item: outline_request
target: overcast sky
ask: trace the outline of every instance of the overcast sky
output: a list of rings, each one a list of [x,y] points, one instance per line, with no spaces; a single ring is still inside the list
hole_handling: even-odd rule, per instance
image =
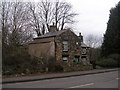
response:
[[[78,22],[75,24],[74,25],[74,29],[75,33],[79,33],[80,32],[85,36],[89,34],[92,34],[102,37],[106,30],[107,24],[109,17],[109,11],[112,7],[116,7],[115,6],[120,0],[64,0],[67,2],[71,3],[71,4],[73,7],[73,11],[74,11],[79,14],[77,17],[76,16]]]
[[[80,14],[77,16],[76,17],[77,22],[76,23],[72,25],[74,31],[77,35],[80,31],[81,32],[83,36],[87,36],[89,34],[98,35],[96,36],[102,37],[106,30],[107,24],[109,17],[109,11],[112,7],[116,7],[115,6],[120,0],[59,0],[64,2],[65,1],[70,3],[73,7],[73,11],[76,11],[74,12]],[[22,0],[25,1],[39,2],[42,0]],[[57,0],[47,0],[49,1],[53,1],[53,2]]]

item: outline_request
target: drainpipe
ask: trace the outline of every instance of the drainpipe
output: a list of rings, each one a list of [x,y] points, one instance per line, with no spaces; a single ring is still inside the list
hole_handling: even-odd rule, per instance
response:
[[[54,53],[55,57],[55,62],[56,60],[56,45],[57,47],[55,40],[56,37],[54,37],[54,41],[55,51],[55,55]]]

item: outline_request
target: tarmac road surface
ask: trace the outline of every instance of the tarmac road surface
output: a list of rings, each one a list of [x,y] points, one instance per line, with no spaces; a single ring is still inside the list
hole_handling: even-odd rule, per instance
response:
[[[118,88],[118,79],[119,81],[118,75],[118,71],[111,71],[113,72],[109,72],[94,74],[80,76],[76,76],[63,78],[59,78],[44,80],[37,81],[25,82],[13,83],[7,84],[3,84],[3,86],[1,87],[6,88],[65,88],[63,89],[70,88]]]

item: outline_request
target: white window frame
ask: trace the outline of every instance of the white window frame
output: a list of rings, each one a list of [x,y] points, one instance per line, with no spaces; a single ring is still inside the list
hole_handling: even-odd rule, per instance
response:
[[[64,63],[65,61],[67,64],[68,60],[68,56],[63,56],[62,58]]]
[[[68,51],[68,41],[66,40],[67,41],[62,41],[63,47],[63,51]]]

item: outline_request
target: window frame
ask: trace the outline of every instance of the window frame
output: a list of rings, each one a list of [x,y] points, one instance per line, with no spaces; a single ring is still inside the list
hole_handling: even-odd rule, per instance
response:
[[[79,64],[80,62],[80,56],[74,56],[74,64]],[[77,59],[77,60],[76,61],[76,59]]]
[[[69,57],[69,55],[64,55],[62,56],[62,61],[68,63]],[[68,58],[65,60],[63,58],[64,58]]]
[[[69,49],[68,40],[63,40],[62,43],[62,51],[63,51],[67,52]]]
[[[82,54],[87,54],[87,49],[86,48],[82,48]]]

